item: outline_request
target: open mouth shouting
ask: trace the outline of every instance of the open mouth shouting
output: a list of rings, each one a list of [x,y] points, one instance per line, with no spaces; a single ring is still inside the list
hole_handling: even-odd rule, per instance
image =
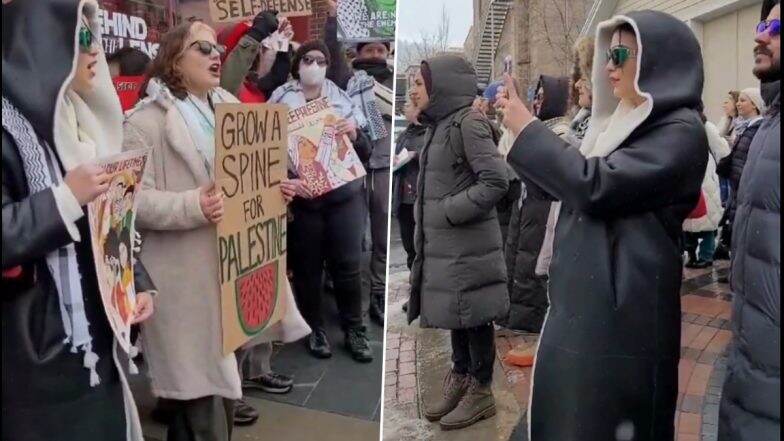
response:
[[[220,76],[220,70],[221,64],[219,63],[214,63],[210,65],[209,68],[210,73],[214,75],[215,76]]]

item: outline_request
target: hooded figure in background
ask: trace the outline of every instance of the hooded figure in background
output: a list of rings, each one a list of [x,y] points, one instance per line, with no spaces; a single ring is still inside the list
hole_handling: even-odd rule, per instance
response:
[[[549,294],[550,306],[539,343],[533,375],[529,421],[530,441],[626,440],[643,441],[672,441],[678,388],[678,366],[680,354],[682,256],[680,246],[681,224],[697,203],[708,154],[706,134],[698,112],[704,82],[701,49],[692,31],[681,21],[663,12],[642,11],[616,17],[598,25],[593,78],[594,99],[591,124],[579,149],[557,137],[528,111],[512,86],[508,99],[498,99],[505,113],[505,124],[518,135],[508,160],[519,174],[562,202],[550,271]]]
[[[551,196],[522,176],[524,188],[522,197],[514,204],[508,229],[505,253],[510,304],[509,316],[500,323],[506,328],[539,334],[547,309],[547,275],[535,272],[544,241],[548,217],[554,200]],[[536,116],[558,136],[563,137],[569,132],[569,121],[566,117],[569,101],[569,80],[564,77],[553,77],[542,75],[539,80],[534,106]]]
[[[100,44],[101,38],[96,1],[40,0],[36,1],[13,1],[2,6],[3,33],[2,236],[3,299],[2,304],[2,409],[4,420],[1,439],[14,441],[143,440],[137,411],[119,360],[118,349],[100,297],[85,206],[103,191],[91,182],[109,179],[92,162],[98,158],[120,152],[122,141],[122,112]],[[135,289],[139,295],[154,288],[140,262],[134,264]],[[6,269],[17,268],[17,277],[6,277]]]
[[[781,209],[780,102],[780,21],[778,33],[773,30],[773,22],[780,19],[780,1],[769,0],[764,3],[761,19],[766,21],[766,28],[757,35],[755,75],[763,82],[763,91],[771,98],[769,108],[751,145],[737,196],[737,213],[733,229],[732,246],[731,289],[733,293],[733,340],[730,347],[720,410],[718,440],[723,441],[751,441],[779,439],[781,412],[781,343],[780,339],[781,263],[780,254],[781,232],[780,213]]]

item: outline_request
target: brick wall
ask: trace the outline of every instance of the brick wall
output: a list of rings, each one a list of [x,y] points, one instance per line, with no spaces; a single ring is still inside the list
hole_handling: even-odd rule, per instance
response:
[[[324,24],[328,16],[327,9],[327,0],[312,0],[312,6],[313,14],[310,18],[310,39],[321,39],[323,35]]]

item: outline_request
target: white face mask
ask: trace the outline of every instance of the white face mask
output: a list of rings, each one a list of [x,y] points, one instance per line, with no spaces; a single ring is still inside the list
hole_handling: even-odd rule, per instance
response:
[[[303,63],[300,68],[299,73],[301,82],[305,85],[310,86],[315,86],[323,84],[325,80],[327,68],[318,66],[318,64],[307,65]]]

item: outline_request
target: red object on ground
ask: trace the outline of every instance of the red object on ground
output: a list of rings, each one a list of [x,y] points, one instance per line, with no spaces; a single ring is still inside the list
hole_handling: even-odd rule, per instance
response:
[[[5,270],[2,271],[2,278],[11,279],[17,278],[21,276],[23,271],[22,267],[21,266],[18,266]]]
[[[704,193],[701,192],[699,201],[698,201],[697,205],[687,218],[688,219],[697,219],[707,215],[707,206],[705,198]]]
[[[141,91],[142,84],[144,83],[145,77],[143,76],[118,76],[113,79],[114,86],[120,99],[122,110],[125,111],[132,109],[139,100],[139,95]]]

